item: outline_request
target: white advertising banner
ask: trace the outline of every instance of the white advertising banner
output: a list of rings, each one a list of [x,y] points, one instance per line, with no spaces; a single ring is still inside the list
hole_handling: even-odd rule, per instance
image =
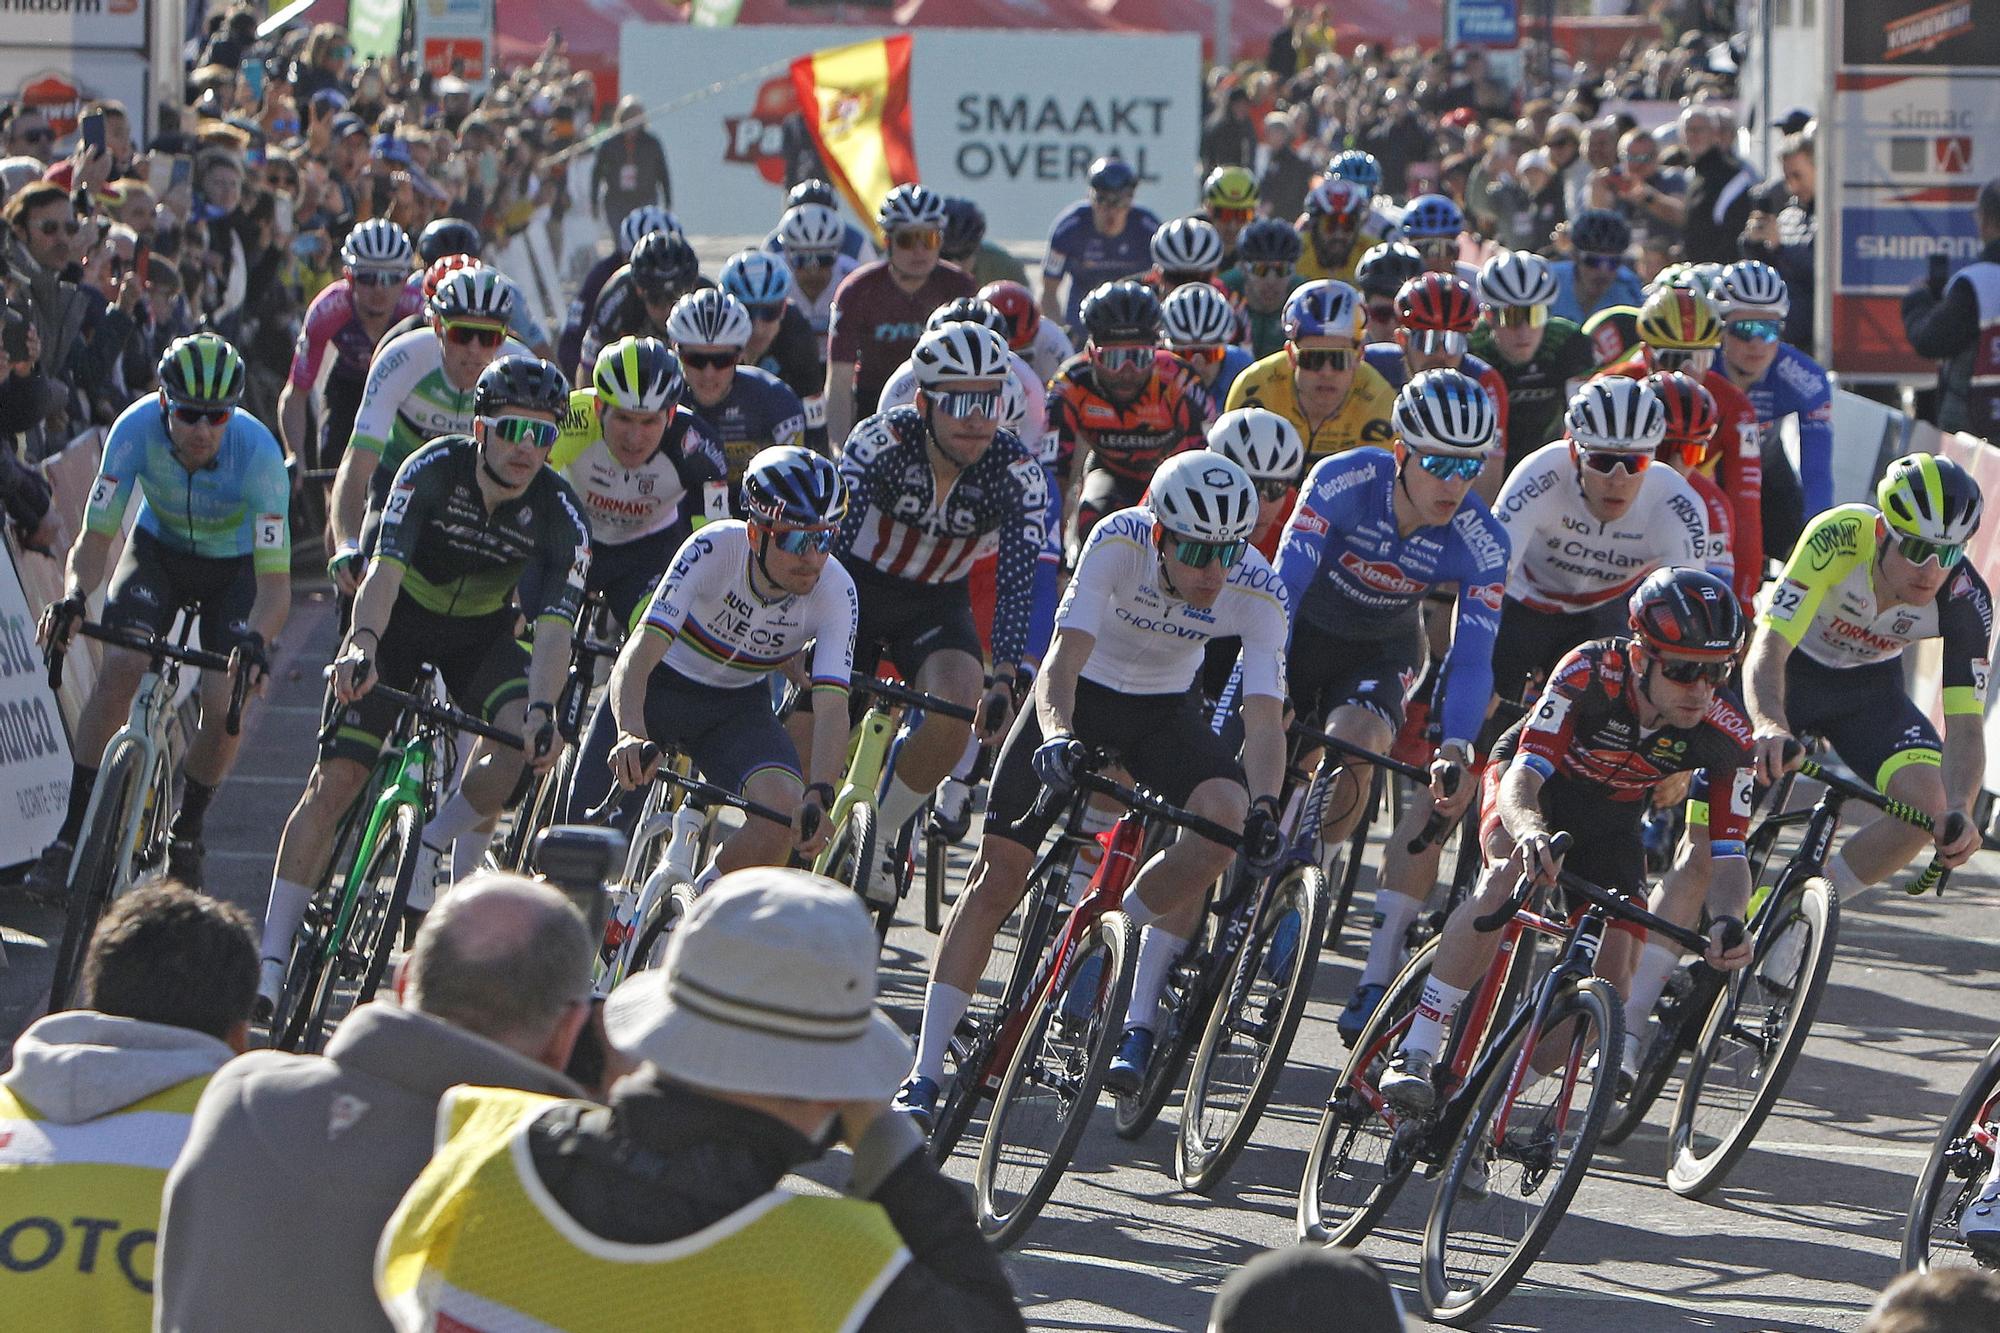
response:
[[[134,116],[142,116],[149,103],[148,64],[142,41],[138,50],[83,49],[68,51],[0,44],[0,97],[38,110],[47,118],[56,136],[58,151],[66,151],[69,137],[76,131],[81,105],[90,100],[109,99],[121,101]]]
[[[50,56],[60,56],[73,47],[111,47],[144,50],[149,43],[145,0],[0,0],[0,24],[10,45],[46,47]]]
[[[910,80],[912,130],[919,176],[928,187],[978,200],[995,239],[1027,241],[1045,237],[1059,211],[1084,197],[1087,165],[1113,150],[1133,164],[1141,179],[1139,201],[1165,218],[1198,206],[1200,38],[1197,34],[1051,33],[955,29],[915,30]],[[814,51],[888,34],[897,30],[836,27],[701,28],[628,22],[621,35],[621,90],[638,96],[653,115],[649,124],[666,149],[674,184],[673,210],[691,233],[762,234],[776,223],[786,186],[785,162],[806,138],[788,71],[789,61]]]
[[[46,670],[35,642],[35,622],[8,549],[0,548],[0,865],[29,860],[60,831],[71,774],[71,752],[56,696],[49,690]]]

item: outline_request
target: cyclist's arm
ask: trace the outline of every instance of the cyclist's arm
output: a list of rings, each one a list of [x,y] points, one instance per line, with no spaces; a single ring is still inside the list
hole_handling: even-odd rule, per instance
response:
[[[266,644],[274,644],[288,617],[291,601],[291,549],[289,520],[290,480],[275,446],[260,458],[246,485],[245,501],[256,581],[256,593],[250,616],[251,628],[263,637]],[[258,426],[255,434],[264,435],[264,427]]]
[[[835,355],[829,359],[823,402],[826,435],[830,444],[839,443],[842,449],[855,420],[854,399],[855,368],[852,362]]]
[[[1045,739],[1072,733],[1077,680],[1094,647],[1096,636],[1090,632],[1067,628],[1059,629],[1054,639],[1051,652],[1036,682],[1035,701],[1041,733]]]
[[[1986,750],[1983,719],[1980,714],[1946,713],[1942,752],[1942,778],[1949,810],[1967,814],[1979,792],[1986,769]]]
[[[1338,460],[1330,458],[1318,465],[1302,490],[1281,536],[1276,571],[1285,590],[1287,607],[1294,624],[1308,588],[1318,572],[1330,526],[1327,518],[1314,507],[1327,468],[1334,466]]]
[[[396,426],[397,411],[423,377],[425,360],[417,355],[414,340],[410,345],[384,347],[371,365],[348,446],[339,465],[329,506],[329,522],[336,545],[358,543],[372,478]]]
[[[1746,703],[1755,732],[1759,735],[1789,734],[1784,695],[1785,668],[1795,645],[1780,631],[1765,623],[1760,623],[1753,636],[1743,675]]]
[[[1031,637],[1037,567],[1045,544],[1045,525],[1049,504],[1045,470],[1032,458],[1023,456],[1008,465],[1008,478],[1017,493],[1000,526],[996,574],[997,595],[992,630],[992,652],[995,675],[1010,674],[1026,655]]]
[[[654,617],[664,600],[657,595],[639,631],[628,637],[616,661],[607,689],[619,734],[644,738],[648,734],[644,718],[647,682],[673,642],[674,633],[663,629]]]
[[[830,561],[813,596],[819,614],[815,617],[811,667],[812,747],[806,782],[839,787],[846,761],[850,728],[849,693],[854,664],[853,643],[858,617],[858,597],[851,579],[837,562]]]
[[[1990,663],[1993,622],[1990,594],[1970,561],[1964,561],[1948,582],[1940,600],[1940,632],[1943,648],[1941,678],[1945,734],[1942,755],[1944,787],[1952,809],[1965,811],[1980,789],[1985,771],[1984,719]]]
[[[1833,438],[1831,426],[1832,403],[1831,390],[1822,372],[1814,391],[1807,400],[1799,404],[1796,418],[1798,431],[1799,465],[1806,515],[1810,517],[1832,507],[1835,503],[1832,476]]]
[[[1273,583],[1273,595],[1268,602],[1260,598],[1252,623],[1245,628],[1240,659],[1243,697],[1240,708],[1244,724],[1243,763],[1252,798],[1278,794],[1282,780],[1287,745],[1282,713],[1284,700],[1283,661],[1289,619],[1281,585]]]
[[[307,393],[296,388],[289,380],[281,391],[278,404],[280,435],[286,455],[303,459],[309,455],[306,446],[309,431]]]
[[[371,561],[355,596],[347,638],[349,644],[365,631],[371,635],[364,650],[364,656],[375,658],[401,588],[407,566],[400,560],[379,556]]]

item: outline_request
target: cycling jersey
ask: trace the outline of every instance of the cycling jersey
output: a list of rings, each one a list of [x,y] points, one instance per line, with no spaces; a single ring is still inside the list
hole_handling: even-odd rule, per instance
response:
[[[515,283],[517,299],[513,302],[507,322],[507,331],[517,341],[532,348],[549,345],[549,335],[529,308],[520,285]],[[384,335],[383,344],[414,328],[428,327],[429,319],[424,306],[423,289],[424,270],[418,270],[406,281],[403,300],[408,301],[414,293],[417,302],[412,313],[403,314],[399,303],[399,318]]]
[[[1593,315],[1612,307],[1641,305],[1645,298],[1644,286],[1630,266],[1621,265],[1603,293],[1586,310],[1576,289],[1576,260],[1557,260],[1548,266],[1557,283],[1558,294],[1550,306],[1550,314],[1581,324]]]
[[[795,285],[788,299],[789,303],[806,317],[816,337],[817,353],[823,365],[828,359],[828,339],[834,296],[845,278],[862,262],[843,253],[836,255],[829,280],[817,298],[808,300],[801,289]],[[768,243],[766,249],[775,248]]]
[[[805,413],[805,447],[822,454],[827,454],[824,407],[825,362],[822,350],[807,319],[796,309],[787,304],[772,342],[755,361],[744,362],[775,377],[799,398]]]
[[[779,669],[812,642],[813,647],[812,687],[848,691],[853,667],[853,645],[858,606],[854,583],[837,560],[827,560],[812,592],[768,601],[751,587],[752,547],[748,527],[740,520],[723,520],[707,525],[681,545],[644,615],[643,628],[670,640],[662,663],[690,681],[734,690]]]
[[[684,408],[675,408],[655,452],[642,465],[629,469],[619,462],[602,435],[595,388],[572,391],[560,434],[547,464],[563,474],[581,501],[590,526],[592,541],[600,547],[631,542],[682,524],[697,514],[707,519],[727,518],[729,510],[723,450],[698,417]]]
[[[1043,382],[1020,355],[1009,352],[1012,373],[1023,392],[1027,404],[1026,413],[1014,432],[1025,442],[1038,442],[1044,440],[1046,433],[1046,390]],[[894,407],[913,404],[918,387],[914,367],[906,360],[885,384],[875,410],[880,413]]]
[[[1255,363],[1256,358],[1250,349],[1243,345],[1231,344],[1224,348],[1217,376],[1213,382],[1205,387],[1212,403],[1225,402],[1236,380]]]
[[[1129,481],[1146,482],[1164,457],[1185,450],[1205,447],[1205,432],[1214,415],[1213,403],[1191,370],[1163,349],[1154,354],[1154,372],[1133,400],[1122,405],[1112,402],[1099,387],[1096,368],[1087,352],[1071,357],[1048,386],[1046,452],[1054,458],[1057,477],[1067,487],[1076,465],[1079,446],[1086,453],[1085,468],[1105,471]]]
[[[1589,377],[1595,365],[1590,344],[1574,322],[1551,315],[1544,326],[1542,341],[1534,356],[1524,363],[1510,363],[1500,355],[1489,324],[1483,320],[1472,333],[1469,344],[1472,353],[1491,366],[1505,388],[1505,422],[1503,426],[1506,471],[1511,473],[1527,456],[1564,433],[1563,420],[1569,397],[1569,384]]]
[[[321,386],[322,378],[358,384],[365,380],[378,340],[368,334],[354,305],[352,284],[344,276],[323,289],[309,305],[296,340],[287,382],[296,391],[311,391]],[[389,326],[422,310],[423,300],[420,283],[415,289],[403,288],[389,320]]]
[[[470,432],[473,415],[474,388],[456,389],[447,380],[443,365],[443,342],[436,332],[426,327],[412,330],[384,344],[371,366],[349,449],[377,455],[381,463],[375,470],[370,494],[378,501],[387,492],[389,480],[418,447],[441,436]],[[496,359],[508,356],[533,356],[528,347],[508,338],[495,353]]]
[[[1832,389],[1825,370],[1812,358],[1789,344],[1780,344],[1776,358],[1760,378],[1742,390],[1756,414],[1761,439],[1777,447],[1777,424],[1787,415],[1796,417],[1798,436],[1798,473],[1804,493],[1804,513],[1810,517],[1833,507],[1832,452]]]
[[[1636,323],[1642,311],[1637,304],[1612,306],[1598,311],[1582,322],[1581,329],[1590,346],[1595,365],[1604,368],[1624,359],[1641,345]]]
[[[1509,560],[1509,535],[1475,494],[1468,493],[1452,522],[1401,535],[1395,513],[1396,459],[1386,450],[1363,447],[1316,464],[1285,531],[1276,568],[1287,590],[1292,618],[1348,641],[1379,641],[1412,633],[1420,603],[1437,584],[1459,584],[1451,647],[1445,663],[1446,694],[1442,715],[1446,739],[1471,744],[1485,714],[1492,688],[1491,653]]]
[[[1094,635],[1094,645],[1080,676],[1126,695],[1180,694],[1192,687],[1209,641],[1235,636],[1243,640],[1243,695],[1284,698],[1284,660],[1288,614],[1284,586],[1260,553],[1246,548],[1211,608],[1197,608],[1164,590],[1154,513],[1138,506],[1106,515],[1092,532],[1056,614],[1055,630]]]
[[[1468,353],[1453,368],[1480,384],[1487,392],[1495,408],[1498,435],[1504,439],[1509,426],[1510,408],[1507,386],[1495,368],[1482,358]],[[1393,342],[1369,343],[1364,352],[1365,363],[1376,370],[1393,392],[1398,391],[1407,383],[1409,376],[1408,363],[1399,344]]]
[[[1752,571],[1738,572],[1733,551],[1733,514],[1729,500],[1712,479],[1697,469],[1688,472],[1684,477],[1702,503],[1706,517],[1708,535],[1703,564],[1708,571],[1730,583],[1737,596],[1745,607],[1752,607],[1761,582]]]
[[[597,301],[610,277],[626,264],[628,256],[615,252],[597,260],[587,272],[577,293],[567,308],[564,322],[557,341],[557,364],[567,372],[579,365],[583,337],[591,315],[596,309]]]
[[[1620,601],[1650,572],[1665,565],[1702,567],[1708,534],[1703,504],[1690,486],[1670,467],[1655,464],[1642,473],[1638,493],[1621,517],[1601,522],[1587,510],[1578,469],[1566,441],[1545,445],[1509,475],[1494,505],[1494,514],[1510,539],[1512,554],[1505,594],[1539,612],[1576,612]]]
[[[1021,355],[1029,362],[1037,379],[1044,385],[1058,373],[1065,362],[1076,353],[1068,334],[1057,321],[1044,317],[1038,321],[1033,341]]]
[[[1064,210],[1053,224],[1041,270],[1045,282],[1059,282],[1066,276],[1069,280],[1062,322],[1074,329],[1079,326],[1081,300],[1097,287],[1148,265],[1151,237],[1160,225],[1157,216],[1144,206],[1130,206],[1124,229],[1116,236],[1105,236],[1097,230],[1089,201],[1081,201]]]
[[[806,426],[806,412],[798,397],[777,378],[764,370],[738,365],[729,391],[714,404],[704,405],[696,399],[691,385],[684,393],[679,406],[699,419],[709,435],[720,441],[727,463],[730,491],[732,496],[749,459],[766,447],[803,445]]]
[[[530,620],[551,617],[573,624],[583,595],[590,558],[589,531],[575,493],[555,471],[542,467],[523,493],[489,510],[480,488],[480,445],[469,436],[453,435],[436,440],[407,459],[396,474],[383,509],[375,558],[404,569],[402,592],[426,611],[454,618],[475,618],[502,610],[532,564],[538,604],[521,608]]]
[[[291,489],[282,451],[268,429],[241,407],[234,410],[213,461],[191,472],[177,460],[162,407],[155,395],[136,400],[114,422],[107,435],[100,467],[87,501],[85,530],[106,535],[120,531],[135,485],[142,499],[137,525],[172,551],[210,558],[251,557],[259,574],[290,571],[289,505]]]
[[[1027,447],[1009,431],[997,431],[989,448],[940,495],[936,493],[937,477],[927,453],[927,428],[915,408],[901,407],[866,418],[856,425],[839,462],[850,502],[835,551],[846,565],[909,585],[962,585],[975,561],[986,551],[998,549],[997,594],[991,644],[994,661],[1020,663],[1028,647],[1035,604],[1036,567],[1048,538],[1049,493],[1046,473]]]
[[[663,320],[655,322],[627,264],[614,273],[606,282],[586,323],[575,364],[580,367],[592,367],[604,346],[628,336],[667,338]],[[698,274],[686,291],[714,288],[714,281]]]
[[[1303,243],[1302,253],[1295,271],[1302,281],[1332,279],[1354,284],[1356,266],[1369,249],[1393,239],[1398,231],[1400,218],[1383,207],[1384,202],[1379,196],[1377,202],[1371,204],[1346,252],[1330,262],[1323,262],[1314,243],[1312,215],[1303,213],[1293,224]]]
[[[1317,422],[1309,422],[1298,398],[1288,351],[1282,349],[1254,364],[1237,378],[1226,401],[1228,411],[1249,406],[1265,407],[1289,419],[1300,431],[1310,462],[1364,446],[1386,446],[1392,438],[1390,416],[1394,403],[1394,392],[1376,369],[1364,362],[1356,367],[1348,396],[1337,411]]]
[[[828,340],[828,362],[853,366],[854,420],[866,415],[868,407],[879,400],[882,384],[909,357],[924,334],[927,319],[936,309],[958,298],[973,297],[977,289],[966,272],[941,259],[915,292],[906,290],[895,277],[886,259],[856,269],[839,287],[833,303]]]

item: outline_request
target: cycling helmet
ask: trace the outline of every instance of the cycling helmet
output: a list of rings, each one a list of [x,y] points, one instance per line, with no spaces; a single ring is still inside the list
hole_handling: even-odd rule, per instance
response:
[[[177,338],[165,350],[157,366],[157,380],[168,401],[173,405],[215,409],[235,407],[241,401],[246,381],[246,366],[235,348],[219,334],[205,332]]]
[[[1540,256],[1530,251],[1502,251],[1485,262],[1479,272],[1479,294],[1486,305],[1497,308],[1544,306],[1552,304],[1559,294],[1558,284],[1547,262]]]
[[[1155,231],[1150,242],[1151,259],[1163,273],[1212,273],[1219,268],[1223,257],[1223,244],[1219,233],[1213,224],[1202,218],[1184,217],[1170,220]]]
[[[1255,177],[1245,168],[1240,166],[1221,166],[1212,171],[1204,181],[1203,200],[1205,207],[1212,209],[1253,209],[1259,204],[1260,195]]]
[[[1018,351],[1033,345],[1038,332],[1041,316],[1038,304],[1025,286],[1009,279],[988,284],[979,291],[978,297],[997,311],[1007,323],[1004,333],[1012,349]]]
[[[629,252],[629,269],[633,282],[645,292],[658,292],[689,287],[699,276],[699,262],[692,247],[685,237],[677,233],[655,232],[641,237]]]
[[[740,348],[747,344],[753,332],[751,315],[740,300],[721,289],[703,289],[685,295],[676,302],[667,320],[666,331],[676,346],[715,346]]]
[[[1296,264],[1303,254],[1303,241],[1294,227],[1277,218],[1260,218],[1248,224],[1238,235],[1237,244],[1238,259],[1242,264],[1267,263]]]
[[[1964,468],[1949,458],[1918,452],[1893,461],[1876,488],[1877,504],[1889,526],[1899,534],[1929,542],[1954,545],[1968,541],[1980,525],[1984,501],[1978,484]]]
[[[685,380],[678,357],[666,343],[654,338],[622,337],[600,350],[594,365],[593,382],[599,401],[612,407],[634,411],[656,411],[670,408],[683,395]]]
[[[631,209],[619,223],[618,244],[621,252],[628,254],[643,236],[656,233],[682,234],[683,230],[674,214],[660,205],[648,204]]]
[[[1698,379],[1683,372],[1657,372],[1646,377],[1642,382],[1661,402],[1664,419],[1664,443],[1669,445],[1708,446],[1719,424],[1719,410],[1712,394]]]
[[[1256,482],[1279,480],[1296,484],[1304,467],[1305,449],[1298,429],[1288,418],[1262,407],[1245,407],[1224,413],[1206,433],[1207,448],[1236,462]]]
[[[1368,295],[1395,298],[1404,284],[1424,271],[1422,258],[1412,247],[1400,242],[1390,242],[1375,245],[1366,251],[1357,264],[1355,272],[1356,285]]]
[[[926,334],[918,343],[910,359],[918,385],[925,390],[944,388],[966,381],[1008,379],[1013,377],[1011,357],[1003,338],[992,330],[973,323],[959,322]]]
[[[1576,444],[1587,449],[1651,454],[1658,448],[1666,433],[1666,409],[1657,395],[1641,381],[1620,375],[1609,375],[1586,382],[1571,399],[1565,414],[1566,436]]]
[[[482,371],[474,390],[474,412],[480,416],[496,416],[511,407],[547,412],[560,419],[567,410],[570,387],[562,372],[552,363],[530,356],[513,355],[499,358]]]
[[[1697,278],[1694,264],[1681,261],[1663,267],[1648,286],[1649,292],[1672,287],[1682,287],[1706,292],[1706,284]]]
[[[1254,483],[1243,467],[1226,456],[1207,450],[1192,450],[1173,455],[1159,465],[1149,484],[1149,505],[1164,530],[1180,538],[1208,543],[1246,542],[1256,527],[1260,506]]]
[[[1456,369],[1442,368],[1424,371],[1411,378],[1397,394],[1391,415],[1391,425],[1406,447],[1417,453],[1482,458],[1491,451],[1497,436],[1497,414],[1491,397],[1479,383]]]
[[[1001,402],[998,424],[1001,428],[1019,436],[1027,423],[1028,401],[1027,391],[1019,376],[1010,374],[1001,383]]]
[[[1293,292],[1285,304],[1282,315],[1282,329],[1289,342],[1315,336],[1349,337],[1359,342],[1363,335],[1365,323],[1365,308],[1358,292],[1346,283],[1335,280],[1319,280],[1304,284]]]
[[[762,250],[745,250],[731,257],[721,271],[719,282],[721,289],[735,297],[747,307],[782,305],[791,294],[794,286],[790,268],[781,257]]]
[[[794,185],[786,196],[785,205],[788,210],[806,205],[818,205],[832,208],[837,206],[837,197],[833,186],[825,180],[817,178],[808,178]]]
[[[447,255],[432,262],[426,270],[423,280],[423,293],[427,306],[435,300],[438,287],[451,273],[469,269],[474,270],[484,267],[481,260],[468,255]]]
[[[1120,281],[1101,285],[1089,293],[1080,305],[1080,320],[1090,340],[1099,345],[1118,343],[1154,343],[1158,341],[1162,322],[1162,313],[1159,299],[1152,289],[1134,281]]]
[[[885,196],[878,209],[877,219],[883,234],[892,234],[898,230],[916,228],[943,228],[947,216],[946,201],[942,195],[916,184],[897,185]]]
[[[1728,583],[1713,575],[1693,568],[1668,566],[1649,573],[1628,597],[1628,621],[1635,637],[1649,649],[1682,657],[1717,659],[1731,657],[1740,649],[1746,630],[1742,609]]]
[[[1783,319],[1790,313],[1787,283],[1774,267],[1761,261],[1745,260],[1725,266],[1715,280],[1711,295],[1720,315],[1725,319],[1754,314]]]
[[[1170,347],[1187,346],[1214,346],[1229,343],[1236,330],[1235,313],[1227,298],[1212,285],[1205,283],[1190,283],[1170,292],[1162,304],[1162,323],[1165,343]]]
[[[1430,272],[1411,279],[1399,292],[1395,301],[1397,326],[1413,332],[1429,331],[1470,333],[1477,323],[1479,310],[1471,285],[1454,273]]]
[[[838,524],[848,511],[847,490],[833,461],[800,446],[775,446],[761,450],[748,461],[741,484],[741,503],[746,516],[755,523],[805,527],[823,527]]]
[[[845,238],[845,226],[834,209],[826,205],[807,203],[788,209],[781,218],[778,229],[779,243],[788,252],[819,253],[837,251]]]
[[[357,224],[350,232],[341,249],[340,256],[343,266],[350,269],[390,269],[402,272],[410,271],[413,250],[409,238],[402,228],[386,218],[374,218]]]
[[[462,268],[448,274],[439,284],[430,304],[432,314],[440,320],[487,322],[504,326],[510,321],[515,306],[516,294],[513,283],[496,270],[483,266]]]
[[[1087,181],[1092,191],[1116,192],[1135,189],[1138,182],[1137,174],[1130,164],[1115,155],[1095,159],[1088,168]]]
[[[417,253],[422,263],[428,265],[448,255],[480,256],[483,246],[483,238],[477,227],[462,219],[451,217],[440,217],[424,227],[417,241]]]
[[[935,332],[949,325],[959,323],[974,323],[998,333],[1004,338],[1010,332],[1010,325],[1004,316],[988,302],[975,298],[960,297],[950,301],[933,312],[926,323],[926,332]]]
[[[1312,218],[1324,216],[1344,228],[1356,227],[1370,203],[1371,196],[1367,190],[1355,182],[1334,178],[1324,179],[1308,193],[1305,202],[1305,213]]]
[[[1632,238],[1631,227],[1621,215],[1608,209],[1585,208],[1569,221],[1569,236],[1578,250],[1594,254],[1621,255],[1629,248]]]
[[[976,202],[965,197],[948,197],[945,201],[945,216],[941,251],[948,256],[970,256],[979,248],[987,233],[987,219]]]
[[[1400,225],[1402,234],[1407,240],[1440,237],[1455,238],[1464,230],[1465,222],[1463,212],[1456,203],[1446,196],[1432,193],[1420,195],[1410,201]]]
[[[1373,154],[1360,150],[1349,149],[1336,154],[1329,163],[1325,173],[1328,177],[1350,181],[1362,186],[1372,195],[1380,191],[1382,180],[1382,169],[1379,161]]]
[[[1647,298],[1636,321],[1636,332],[1643,343],[1656,350],[1693,350],[1710,349],[1719,345],[1721,336],[1720,320],[1710,297],[1697,290],[1676,286],[1660,288]]]

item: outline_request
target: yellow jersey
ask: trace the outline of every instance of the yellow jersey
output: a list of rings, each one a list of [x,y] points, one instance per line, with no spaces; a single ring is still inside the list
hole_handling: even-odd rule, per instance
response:
[[[1320,458],[1362,446],[1388,447],[1392,437],[1390,418],[1396,393],[1379,373],[1364,361],[1359,362],[1348,396],[1337,412],[1316,422],[1309,422],[1299,403],[1287,350],[1281,349],[1244,370],[1233,383],[1226,402],[1226,410],[1255,406],[1266,408],[1290,420],[1299,431],[1308,452],[1308,467]]]

